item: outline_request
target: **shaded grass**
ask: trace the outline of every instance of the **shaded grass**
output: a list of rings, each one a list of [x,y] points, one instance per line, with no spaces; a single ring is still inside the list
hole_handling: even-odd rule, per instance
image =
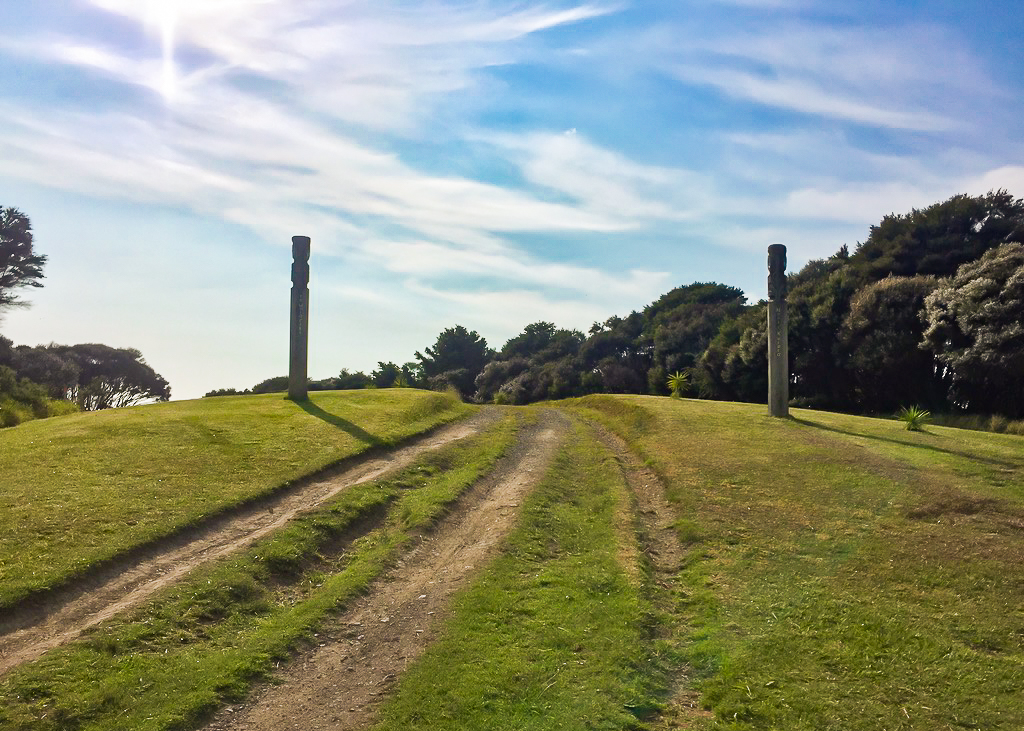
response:
[[[1024,439],[929,426],[924,434],[908,432],[897,422],[794,409],[795,420],[769,419],[761,406],[637,397],[589,397],[571,402],[570,407],[609,425],[627,439],[666,479],[682,539],[693,545],[681,578],[688,594],[682,615],[692,626],[686,657],[698,675],[705,705],[716,713],[711,728],[736,729],[1024,729],[1024,459]]]
[[[29,421],[77,413],[80,409],[74,404],[67,401],[48,398],[44,398],[35,403],[28,403],[0,395],[0,428],[12,427]]]
[[[240,555],[199,570],[139,609],[99,627],[80,639],[7,676],[0,685],[0,729],[52,731],[59,729],[193,729],[221,703],[242,698],[255,680],[262,677],[313,633],[324,618],[367,588],[425,530],[435,523],[464,491],[490,469],[515,438],[515,419],[506,419],[485,433],[433,452],[391,479],[354,486],[321,508],[304,515]]]
[[[519,522],[500,556],[470,588],[459,595],[443,635],[400,680],[396,694],[384,704],[377,730],[394,729],[555,729],[559,728],[634,729],[655,712],[665,684],[663,646],[650,642],[658,619],[652,607],[618,561],[621,538],[615,519],[627,497],[625,484],[612,456],[577,424],[571,440],[559,453],[550,471],[523,506]]]
[[[1012,420],[997,414],[987,415],[940,414],[934,414],[932,418],[933,423],[951,427],[1017,435],[1024,435],[1024,420]]]
[[[316,392],[308,405],[295,404],[276,394],[196,400],[80,414],[29,423],[0,432],[0,508],[5,530],[0,533],[0,607],[8,606],[36,592],[53,587],[128,549],[153,540],[375,446],[391,444],[467,413],[472,408],[447,395],[406,389],[366,391]]]

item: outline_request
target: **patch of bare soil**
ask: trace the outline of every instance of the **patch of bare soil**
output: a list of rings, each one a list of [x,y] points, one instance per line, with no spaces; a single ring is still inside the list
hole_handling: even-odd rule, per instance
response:
[[[428,534],[368,594],[322,630],[317,638],[319,646],[307,651],[284,669],[274,685],[266,685],[246,703],[219,711],[207,727],[208,731],[224,731],[354,729],[372,722],[379,702],[396,680],[436,637],[453,593],[466,586],[479,569],[498,554],[501,542],[513,528],[521,501],[544,474],[567,430],[567,417],[553,410],[544,410],[537,422],[521,429],[517,445],[501,459],[493,472],[464,494],[453,511]]]
[[[240,549],[285,524],[299,513],[316,507],[348,488],[407,466],[424,453],[476,433],[500,417],[499,409],[488,409],[466,420],[442,427],[391,451],[351,460],[267,497],[214,518],[203,525],[185,529],[175,536],[105,566],[99,575],[79,580],[43,600],[6,610],[0,628],[0,668],[1,674],[79,636],[86,629],[136,605],[205,562],[217,559]]]
[[[654,601],[670,612],[676,577],[681,569],[686,552],[674,527],[675,510],[667,499],[665,486],[655,472],[643,464],[622,439],[600,425],[591,423],[591,427],[604,445],[615,456],[635,502],[636,527],[641,550],[649,562],[650,579],[655,589]],[[706,720],[714,716],[699,706],[699,695],[690,685],[685,674],[676,679],[673,693],[659,717],[653,721],[654,728],[667,729],[675,728],[686,729],[695,724],[702,728]],[[638,572],[628,569],[632,575]],[[625,556],[629,560],[629,551]]]

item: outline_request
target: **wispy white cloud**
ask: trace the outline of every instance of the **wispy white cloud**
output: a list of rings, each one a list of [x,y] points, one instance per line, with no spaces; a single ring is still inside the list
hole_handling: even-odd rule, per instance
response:
[[[426,48],[438,63],[459,75],[501,59],[501,43],[608,12],[593,4],[558,10],[484,5],[410,8],[381,15],[368,3],[353,2],[342,5],[340,15],[324,16],[330,5],[320,2],[184,2],[173,3],[175,32],[182,54],[180,88],[164,118],[153,119],[130,112],[107,113],[63,112],[33,114],[51,119],[45,127],[5,114],[17,128],[6,145],[26,162],[7,171],[31,176],[50,166],[31,164],[62,161],[67,171],[61,185],[120,193],[130,198],[159,196],[206,211],[229,210],[236,220],[246,208],[241,199],[261,212],[317,206],[348,215],[375,217],[417,230],[514,231],[613,231],[629,227],[628,218],[544,200],[525,192],[442,172],[423,172],[310,114],[310,96],[315,110],[326,108],[336,117],[397,127],[424,95],[464,85],[443,73],[429,59],[408,57]],[[141,61],[93,45],[50,44],[50,58],[110,75],[122,82],[158,89],[163,82],[156,59]],[[241,69],[286,82],[286,99],[276,102],[237,84],[231,74]],[[94,0],[97,6],[153,26],[168,19],[149,4],[116,0]],[[202,62],[186,59],[199,49],[207,54]]]
[[[679,66],[675,73],[680,80],[715,87],[729,96],[803,113],[880,127],[926,131],[939,131],[952,128],[955,123],[951,119],[924,111],[892,109],[883,104],[872,103],[853,94],[808,79],[784,78],[739,70],[698,68]]]
[[[929,26],[909,26],[898,29],[856,26],[843,27],[778,19],[759,24],[756,30],[732,27],[715,30],[683,24],[649,36],[655,43],[652,62],[685,83],[710,87],[731,98],[827,119],[872,127],[931,132],[964,127],[966,120],[963,104],[964,98],[991,98],[1002,93],[954,35]]]
[[[745,8],[771,10],[792,10],[804,8],[813,5],[814,0],[702,0],[708,4],[715,4],[740,7]]]
[[[705,207],[711,195],[710,182],[707,177],[685,169],[638,164],[623,155],[594,144],[574,129],[563,133],[530,133],[516,136],[504,135],[491,137],[490,141],[506,151],[512,160],[517,163],[528,181],[543,188],[558,192],[581,204],[586,210],[613,215],[625,221],[666,220],[685,220],[698,215]]]
[[[406,282],[407,291],[429,300],[441,301],[466,314],[480,331],[495,334],[489,338],[493,344],[498,344],[520,332],[526,324],[539,321],[553,321],[559,326],[584,330],[596,321],[602,321],[630,305],[623,302],[604,299],[584,300],[577,298],[557,298],[530,289],[456,290],[444,290],[413,280]]]
[[[500,252],[481,252],[424,241],[397,241],[375,240],[365,243],[366,254],[381,262],[391,271],[423,278],[452,273],[465,274],[497,281],[508,281],[540,287],[547,290],[582,293],[601,292],[604,297],[627,298],[638,298],[667,285],[670,276],[665,272],[654,272],[636,269],[626,272],[605,273],[597,269],[544,261],[523,252],[510,248]]]
[[[379,4],[366,0],[332,3],[321,0],[214,0],[177,0],[158,4],[133,0],[91,0],[95,6],[137,21],[161,36],[161,25],[172,22],[179,83],[187,87],[189,76],[200,67],[230,81],[245,73],[282,83],[295,106],[315,109],[346,121],[375,129],[411,131],[446,95],[478,86],[477,75],[480,70],[516,61],[534,34],[608,14],[610,7],[585,3],[561,9],[496,2],[465,4],[389,5],[383,13]],[[166,10],[153,12],[156,5]]]

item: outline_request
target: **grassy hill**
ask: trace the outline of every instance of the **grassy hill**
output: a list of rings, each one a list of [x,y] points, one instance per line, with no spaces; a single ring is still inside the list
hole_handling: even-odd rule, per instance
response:
[[[315,392],[307,404],[298,405],[277,394],[215,398],[78,414],[28,423],[0,431],[0,515],[4,515],[4,530],[0,532],[0,608],[80,574],[97,563],[252,498],[374,446],[388,445],[465,414],[472,408],[447,395],[410,389],[392,389],[376,391]]]
[[[753,729],[1024,729],[1024,442],[1023,438],[930,426],[923,434],[904,431],[898,422],[795,409],[792,420],[769,419],[761,406],[639,397],[588,397],[572,406],[617,430],[663,476],[675,508],[678,534],[691,545],[687,569],[680,575],[678,613],[685,659],[707,706],[715,711],[718,728]]]
[[[769,419],[763,406],[636,396],[593,396],[555,404],[578,421],[550,470],[520,510],[503,555],[458,598],[437,643],[401,677],[380,715],[380,729],[537,728],[796,730],[1024,729],[1024,437],[933,427],[911,434],[898,422],[799,409],[790,420]],[[409,529],[429,522],[513,443],[508,421],[382,486],[367,485],[286,534],[271,538],[239,558],[205,569],[156,601],[4,679],[0,687],[0,728],[120,728],[195,728],[218,703],[243,698],[246,688],[323,616],[367,585],[409,540]],[[331,425],[275,397],[218,400],[37,422],[11,430],[26,457],[34,435],[59,426],[69,441],[92,420],[105,424],[89,437],[87,454],[137,454],[137,444],[168,445],[184,430],[191,445],[203,444],[226,486],[207,505],[223,504],[292,478],[305,466],[453,417],[464,408],[423,393],[396,391],[314,394],[316,407],[336,417]],[[623,541],[645,547],[618,462],[588,431],[595,422],[619,434],[664,483],[676,534],[687,550],[682,570],[659,587],[632,567]],[[65,505],[63,525],[74,527],[79,512],[102,510],[86,496],[125,488],[133,460],[123,456],[120,473],[102,470],[110,456],[77,467],[81,480],[65,482],[36,467],[34,495]],[[285,582],[272,563],[282,555],[313,556],[320,550],[306,528],[319,521],[350,522],[377,505],[389,510],[379,529],[337,558],[304,564]],[[139,494],[132,514],[192,516],[160,492]],[[671,707],[679,693],[700,703],[691,714]],[[429,500],[423,519],[407,520],[414,500]],[[112,540],[110,534],[92,530],[92,545]],[[268,475],[251,469],[258,459],[274,466]],[[11,556],[29,538],[4,543]]]

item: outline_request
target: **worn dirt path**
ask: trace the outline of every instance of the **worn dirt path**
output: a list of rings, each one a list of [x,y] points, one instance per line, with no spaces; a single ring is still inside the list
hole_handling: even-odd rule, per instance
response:
[[[599,439],[615,457],[635,502],[634,507],[640,548],[649,562],[654,604],[670,614],[675,600],[672,595],[678,591],[676,580],[686,557],[687,549],[680,541],[674,526],[676,511],[668,500],[666,487],[658,474],[644,464],[619,436],[592,422],[591,427]],[[690,679],[684,674],[675,679],[671,696],[652,725],[653,729],[686,729],[702,725],[714,715],[700,708],[700,694],[692,689]]]
[[[537,422],[522,427],[517,445],[499,461],[494,471],[461,497],[455,510],[405,556],[398,566],[372,588],[369,594],[319,632],[319,646],[301,655],[276,678],[277,684],[266,685],[243,704],[223,709],[211,721],[206,731],[243,731],[300,729],[307,731],[350,729],[366,726],[374,718],[378,702],[408,665],[435,639],[453,593],[467,585],[478,569],[496,556],[502,540],[512,530],[522,499],[543,476],[568,428],[568,417],[552,409],[541,411]]]
[[[186,530],[137,556],[131,556],[104,568],[102,575],[76,582],[42,602],[4,612],[0,631],[0,675],[11,669],[79,636],[84,630],[141,602],[201,564],[236,551],[283,525],[299,513],[317,506],[347,488],[409,465],[423,453],[475,434],[501,417],[499,409],[486,409],[468,419],[445,426],[389,452],[350,460],[316,478],[209,521],[206,525]]]

